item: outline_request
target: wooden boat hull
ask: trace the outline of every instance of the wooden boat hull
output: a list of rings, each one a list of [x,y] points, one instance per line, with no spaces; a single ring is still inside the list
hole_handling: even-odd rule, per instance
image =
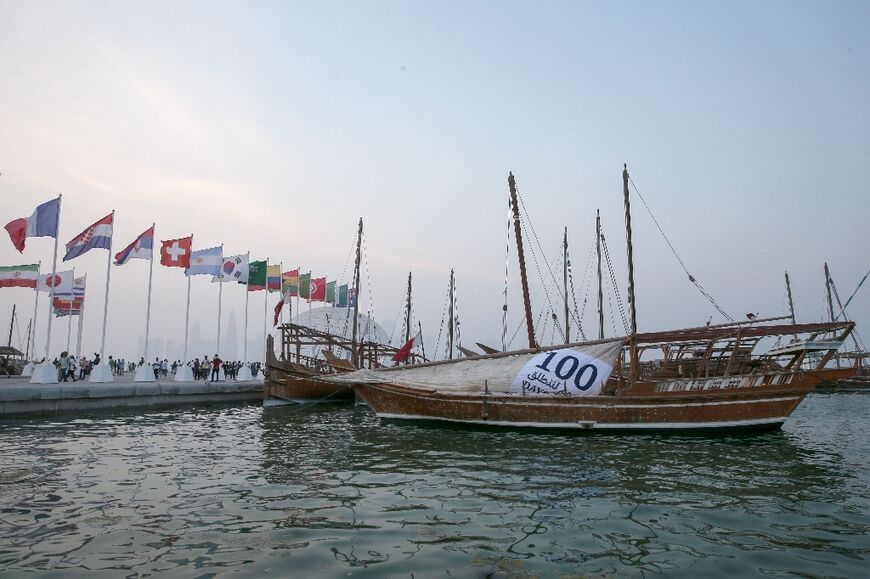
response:
[[[835,387],[840,380],[847,380],[857,377],[860,373],[860,369],[856,367],[844,367],[842,368],[826,368],[814,370],[810,372],[819,379],[821,387]]]
[[[515,428],[545,428],[587,430],[633,430],[678,431],[767,429],[778,429],[813,387],[809,384],[797,384],[774,388],[736,389],[732,391],[698,392],[670,392],[655,396],[608,396],[564,398],[506,395],[459,395],[386,384],[361,384],[353,387],[381,419],[438,421]]]
[[[349,386],[330,384],[312,378],[279,371],[270,367],[268,376],[264,383],[264,406],[269,406],[291,404],[306,404],[320,402],[354,402],[354,392]]]

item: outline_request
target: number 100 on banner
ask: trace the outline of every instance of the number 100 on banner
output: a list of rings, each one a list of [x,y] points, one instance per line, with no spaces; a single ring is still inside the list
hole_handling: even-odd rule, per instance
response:
[[[578,351],[569,349],[560,349],[539,353],[527,362],[511,383],[511,393],[531,395],[551,395],[590,396],[599,395],[614,367],[599,359]]]

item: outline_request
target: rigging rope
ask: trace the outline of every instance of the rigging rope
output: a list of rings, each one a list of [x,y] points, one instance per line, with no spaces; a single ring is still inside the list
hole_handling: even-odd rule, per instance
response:
[[[696,286],[702,295],[708,299],[718,312],[722,315],[730,322],[734,322],[734,319],[724,311],[724,310],[688,270],[685,264],[664,232],[661,226],[644,199],[630,176],[629,181],[657,228],[680,265],[688,277],[689,281]]]
[[[544,262],[560,297],[565,297],[559,288],[559,284],[551,268],[538,238],[536,231],[528,213],[522,197],[517,188],[517,196],[524,215],[526,220],[520,220],[525,232],[525,224],[527,223],[532,232],[532,236]],[[532,255],[540,277],[543,284],[543,276],[536,258],[534,248],[532,248]],[[551,301],[547,292],[545,287],[545,293],[549,302]],[[550,307],[553,308],[552,303],[550,303]]]
[[[601,234],[601,243],[605,257],[611,284],[611,288],[615,297],[621,319],[626,335],[631,333],[630,327],[618,287],[615,276],[608,248],[603,231]],[[612,307],[612,303],[608,294],[608,304]],[[616,329],[614,324],[614,332],[616,336],[619,332]]]
[[[834,282],[833,278],[829,276],[829,282],[835,298],[839,307],[844,315],[846,313],[840,298],[838,291]],[[862,351],[866,350],[863,341],[855,328],[853,328],[851,334],[857,350],[861,350]],[[859,346],[859,339],[861,343]]]
[[[502,333],[502,352],[507,350],[506,338],[508,329],[507,326],[508,300],[509,261],[510,247],[512,214],[509,200],[508,207],[508,211],[507,230],[506,241],[505,264],[504,293],[504,299],[502,317],[503,330]]]
[[[445,319],[449,310],[450,292],[449,281],[448,286],[446,297],[445,295],[444,307],[442,311],[442,316],[439,329],[438,336],[435,346],[434,353],[435,359],[437,359],[438,353],[440,346],[440,342],[444,326]]]

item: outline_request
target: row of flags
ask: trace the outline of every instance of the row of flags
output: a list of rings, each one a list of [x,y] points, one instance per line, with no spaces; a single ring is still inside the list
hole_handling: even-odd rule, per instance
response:
[[[269,265],[266,260],[249,261],[249,254],[224,256],[222,246],[193,250],[193,236],[160,241],[160,265],[183,268],[186,275],[212,275],[212,283],[235,282],[247,285],[247,291],[281,292],[282,296],[275,313],[293,297],[333,304],[337,307],[354,307],[356,299],[356,290],[347,284],[340,285],[323,277],[313,277],[311,272],[300,274],[299,268],[283,273],[279,265]],[[71,295],[76,286],[72,270],[57,272],[53,274],[40,274],[38,264],[0,267],[0,287],[31,287],[41,291],[50,291],[53,287],[56,298]],[[57,237],[59,219],[60,197],[39,205],[31,216],[10,221],[5,227],[14,246],[23,253],[28,237]],[[114,211],[87,228],[67,243],[63,261],[72,260],[93,249],[110,249],[112,242]],[[114,256],[114,265],[121,266],[134,259],[151,260],[155,244],[155,229],[153,225]]]
[[[323,277],[313,277],[311,272],[300,274],[300,268],[282,273],[280,265],[269,265],[267,260],[250,261],[249,254],[223,256],[223,245],[193,251],[193,235],[185,237],[161,241],[160,262],[162,266],[184,268],[186,275],[211,275],[213,283],[234,282],[247,285],[247,291],[281,292],[281,298],[275,306],[273,326],[277,324],[284,304],[294,297],[333,304],[337,307],[352,307],[356,304],[357,292],[347,284],[340,285]],[[75,278],[73,270],[40,275],[38,263],[19,266],[0,266],[0,287],[28,287],[52,293],[52,309],[55,316],[81,315],[85,298],[86,276]],[[40,204],[30,216],[16,219],[7,223],[5,227],[14,246],[23,254],[28,237],[53,237],[57,241],[61,197]],[[114,211],[88,227],[68,242],[63,261],[70,261],[93,249],[112,249]],[[114,256],[114,264],[121,267],[133,259],[153,260],[155,241],[154,224]],[[402,347],[393,359],[399,361],[405,359],[419,336],[415,336]],[[108,302],[108,280],[103,329],[103,348],[105,343],[105,320]],[[146,356],[148,330],[146,321]],[[149,309],[150,313],[150,282],[149,278]]]

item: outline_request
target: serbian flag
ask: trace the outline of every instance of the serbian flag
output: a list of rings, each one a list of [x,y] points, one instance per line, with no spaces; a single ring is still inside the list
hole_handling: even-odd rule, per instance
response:
[[[154,231],[154,224],[152,227],[145,231],[135,240],[123,250],[115,255],[115,265],[124,265],[131,259],[144,259],[151,260],[153,251]]]
[[[416,335],[407,341],[394,355],[390,360],[397,362],[403,362],[408,358],[414,345],[422,341],[422,335],[419,331]]]
[[[5,227],[15,248],[22,254],[25,248],[26,237],[57,237],[60,207],[60,197],[41,204],[37,207],[30,217],[16,219],[7,223]]]
[[[162,266],[189,268],[190,264],[192,244],[192,235],[188,237],[162,241],[160,253],[161,258],[160,262]]]
[[[68,261],[77,257],[92,249],[99,248],[110,250],[111,246],[113,227],[113,221],[114,211],[90,226],[66,244],[67,252],[62,261]]]
[[[325,301],[326,297],[326,277],[321,277],[319,278],[313,278],[310,280],[309,301]]]

